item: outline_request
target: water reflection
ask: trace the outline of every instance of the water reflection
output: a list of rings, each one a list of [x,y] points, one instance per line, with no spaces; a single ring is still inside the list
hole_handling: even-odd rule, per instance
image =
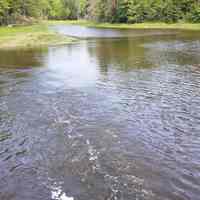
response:
[[[76,25],[69,25],[65,26],[61,25],[56,25],[49,27],[53,30],[63,34],[75,37],[88,39],[95,38],[125,38],[129,37],[129,38],[141,36],[162,35],[176,35],[181,32],[177,30],[167,30],[163,31],[158,29],[151,29],[153,30],[145,29],[137,29],[133,30],[129,29],[112,29],[108,28],[104,29],[100,28],[87,27]]]
[[[158,60],[157,61],[160,66],[163,62],[170,64],[185,65],[191,65],[198,66],[200,62],[199,54],[200,48],[200,44],[199,40],[194,41],[194,40],[189,39],[177,40],[175,37],[173,42],[167,41],[160,41],[154,42],[147,44],[144,45],[145,48],[149,49],[150,52],[149,57],[154,60]]]
[[[199,167],[200,161],[200,96],[199,38],[196,34],[181,33],[181,35],[139,37],[83,40],[76,44],[59,47],[51,47],[46,50],[1,51],[0,68],[0,188],[0,199],[59,200],[123,200],[166,200],[199,199],[200,171]]]
[[[145,49],[142,45],[144,41],[143,42],[144,38],[140,38],[134,39],[128,38],[126,39],[118,39],[100,40],[96,40],[95,42],[95,46],[91,45],[88,45],[88,51],[90,52],[91,56],[96,57],[97,61],[99,62],[99,66],[102,67],[102,73],[104,70],[104,72],[108,71],[108,68],[112,67],[124,71],[128,71],[132,70],[136,68],[147,68],[152,67],[154,66],[152,62],[151,63],[147,56],[147,51],[145,51]]]
[[[30,67],[30,68],[34,67],[41,66],[42,62],[42,59],[45,53],[49,50],[45,49],[19,49],[17,50],[13,49],[11,50],[0,50],[0,68],[2,68],[2,67],[7,69],[10,68],[15,68],[17,67],[22,68],[26,68]]]

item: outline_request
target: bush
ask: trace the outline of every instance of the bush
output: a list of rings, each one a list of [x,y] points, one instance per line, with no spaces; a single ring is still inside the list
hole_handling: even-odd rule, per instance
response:
[[[199,23],[200,21],[200,6],[199,5],[195,5],[191,12],[189,13],[188,13],[187,17],[186,17],[188,21],[195,23]]]
[[[183,17],[183,15],[180,8],[179,7],[175,5],[174,0],[165,0],[167,1],[159,0],[146,0],[140,1],[142,0],[139,0],[135,1],[130,1],[128,9],[128,22],[131,23],[140,23],[146,21],[161,21],[169,23],[176,22]]]
[[[162,6],[161,4],[161,8],[160,12],[161,14],[160,18],[161,16],[161,21],[163,21],[169,23],[177,22],[178,20],[182,18],[182,14],[180,8],[175,6],[173,2],[173,0],[167,0]]]
[[[128,11],[128,22],[131,23],[140,23],[146,21],[148,21],[151,15],[150,13],[151,9],[150,4],[145,1],[141,1],[135,2],[131,1],[129,4]]]

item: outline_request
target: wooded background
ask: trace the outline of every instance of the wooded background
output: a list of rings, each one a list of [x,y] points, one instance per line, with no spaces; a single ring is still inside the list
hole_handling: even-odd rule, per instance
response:
[[[200,22],[200,4],[199,0],[0,0],[0,25],[7,24],[19,23],[27,20],[36,19],[73,19],[84,18],[100,22],[123,23],[132,23],[149,22],[147,21],[166,22],[171,23],[181,21],[186,21],[196,23]]]

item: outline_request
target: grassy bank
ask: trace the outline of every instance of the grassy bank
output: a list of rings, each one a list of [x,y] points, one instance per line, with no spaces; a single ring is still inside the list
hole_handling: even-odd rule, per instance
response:
[[[129,24],[120,24],[102,23],[97,23],[85,20],[74,20],[70,21],[50,21],[47,23],[52,24],[63,24],[80,25],[90,27],[100,28],[104,28],[123,29],[171,29],[190,30],[199,30],[200,32],[200,24],[184,23],[177,23],[171,24],[155,22],[156,23],[147,23]]]
[[[68,24],[75,25],[80,25],[89,27],[102,28],[127,29],[168,29],[191,30],[195,30],[200,31],[200,24],[178,23],[174,24],[158,23],[152,23],[130,24],[120,24],[100,23],[90,22],[92,21],[80,20],[70,21],[48,21],[44,22],[34,25],[29,26],[9,27],[0,27],[0,49],[19,48],[30,48],[44,46],[60,45],[74,42],[76,39],[59,34],[49,30],[48,25]]]
[[[28,26],[12,27],[0,27],[0,49],[21,48],[31,48],[44,46],[59,45],[71,43],[72,42],[76,40],[73,38],[64,36],[49,30],[48,25],[47,23],[42,23],[40,24]]]

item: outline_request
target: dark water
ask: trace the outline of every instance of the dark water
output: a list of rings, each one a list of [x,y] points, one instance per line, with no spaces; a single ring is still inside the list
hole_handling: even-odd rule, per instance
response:
[[[141,200],[199,200],[200,194],[200,41],[199,32],[179,32],[153,31],[147,36],[130,31],[128,38],[126,30],[123,37],[113,37],[119,34],[123,35],[123,31],[106,30],[107,38],[99,38],[100,30],[96,29],[98,39],[93,37],[87,40],[83,40],[71,45],[56,47],[45,49],[0,51],[0,200],[7,200]],[[79,27],[69,28],[63,26],[64,33],[79,31]],[[85,29],[88,35],[94,34],[94,29]],[[61,31],[61,26],[56,28]]]

